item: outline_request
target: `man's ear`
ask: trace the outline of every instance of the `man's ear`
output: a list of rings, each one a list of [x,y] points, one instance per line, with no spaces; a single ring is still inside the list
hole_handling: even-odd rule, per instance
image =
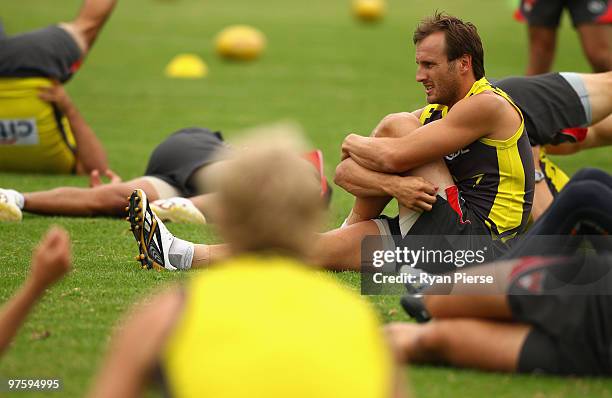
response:
[[[472,58],[469,54],[464,54],[464,55],[460,57],[457,61],[458,61],[459,69],[462,75],[470,72],[472,71]]]

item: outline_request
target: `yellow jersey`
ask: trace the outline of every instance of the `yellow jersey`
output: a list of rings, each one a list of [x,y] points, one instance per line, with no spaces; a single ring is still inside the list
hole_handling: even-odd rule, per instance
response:
[[[390,354],[383,340],[376,315],[365,300],[341,286],[327,275],[315,271],[292,259],[281,257],[243,256],[201,273],[194,277],[187,286],[185,303],[179,320],[167,340],[161,356],[160,366],[165,389],[172,397],[192,397],[341,398],[381,397],[390,395],[392,374]]]
[[[75,155],[76,143],[68,122],[65,116],[53,105],[38,98],[39,90],[44,87],[49,87],[53,84],[51,80],[44,78],[0,78],[0,171],[48,173],[70,173],[75,171],[76,161]]]
[[[476,217],[486,225],[494,238],[505,242],[512,239],[525,230],[530,214],[534,195],[535,171],[531,148],[524,126],[524,119],[520,110],[508,95],[500,89],[493,86],[484,77],[475,82],[465,98],[488,91],[502,97],[512,105],[521,118],[520,128],[507,140],[498,140],[487,138],[481,138],[455,153],[446,155],[444,159],[451,175],[468,207],[472,210]],[[447,106],[439,104],[431,104],[424,108],[420,118],[422,124],[430,123],[445,117],[449,111]]]

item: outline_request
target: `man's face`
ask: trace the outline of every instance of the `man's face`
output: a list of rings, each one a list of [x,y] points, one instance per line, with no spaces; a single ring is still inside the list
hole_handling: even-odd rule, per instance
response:
[[[459,94],[461,77],[454,61],[450,63],[447,58],[446,51],[445,36],[444,32],[436,32],[426,37],[416,45],[416,61],[417,65],[416,80],[424,86],[427,98],[427,102],[431,104],[436,103],[446,105],[451,105],[460,99]]]

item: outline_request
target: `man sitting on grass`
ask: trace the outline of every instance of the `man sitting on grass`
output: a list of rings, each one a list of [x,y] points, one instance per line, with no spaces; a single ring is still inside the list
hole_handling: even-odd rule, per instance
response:
[[[373,138],[350,134],[342,143],[343,161],[336,170],[336,182],[358,197],[346,227],[319,235],[310,250],[312,261],[327,268],[360,270],[361,240],[368,235],[398,236],[402,239],[409,235],[438,235],[486,236],[495,253],[504,253],[507,243],[524,231],[530,214],[534,185],[534,168],[531,150],[520,110],[504,92],[492,86],[484,76],[484,56],[481,42],[475,27],[454,17],[438,14],[421,22],[415,32],[417,80],[424,85],[429,105],[417,115],[403,114],[386,118],[376,127]],[[175,239],[158,220],[150,226],[160,228],[158,240],[145,240],[137,236],[143,266],[172,269],[206,266],[223,258],[228,249],[222,245],[181,245],[184,255],[173,253],[186,259],[193,252],[193,261],[173,264],[172,258],[156,257],[153,253],[169,253]],[[393,197],[400,203],[399,216],[393,219],[378,216]],[[133,230],[145,231],[144,219],[131,219]]]

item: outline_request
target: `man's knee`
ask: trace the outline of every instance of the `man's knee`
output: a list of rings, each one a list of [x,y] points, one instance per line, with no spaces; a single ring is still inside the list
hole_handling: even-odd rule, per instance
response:
[[[583,40],[583,50],[585,55],[592,67],[594,72],[606,72],[612,70],[612,50],[608,39],[604,33],[604,37],[594,36],[592,32],[590,33],[592,34],[584,35]],[[607,34],[608,30],[603,31]]]
[[[404,112],[396,113],[390,114],[384,117],[379,124],[374,134],[375,137],[394,137],[392,138],[400,137],[408,133],[421,126],[420,121],[412,113]]]

